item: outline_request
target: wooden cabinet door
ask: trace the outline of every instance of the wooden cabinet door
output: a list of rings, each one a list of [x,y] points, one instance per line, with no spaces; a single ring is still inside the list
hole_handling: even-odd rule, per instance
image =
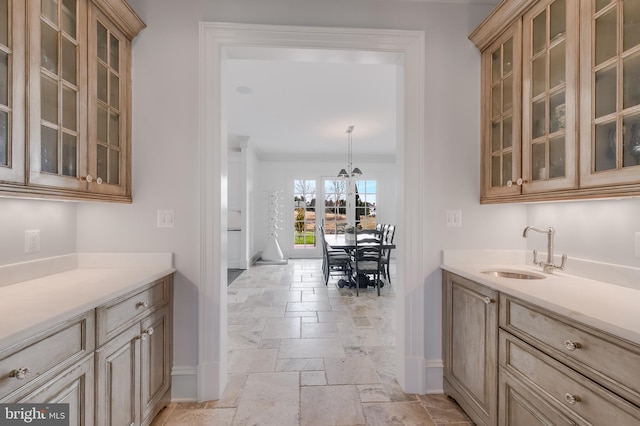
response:
[[[522,134],[523,193],[535,193],[566,189],[576,189],[578,185],[577,139],[578,131],[577,121],[578,77],[578,23],[576,19],[579,4],[577,0],[549,0],[539,2],[523,16],[523,95]]]
[[[28,2],[27,19],[29,31],[29,121],[28,135],[29,145],[29,185],[86,191],[88,183],[82,179],[86,173],[86,89],[87,85],[86,62],[86,0],[71,0],[65,1],[43,0],[39,2]]]
[[[482,110],[481,197],[488,198],[518,195],[522,189],[517,183],[521,176],[521,24],[518,20],[498,39],[482,52]]]
[[[136,426],[140,424],[140,409],[139,405],[140,385],[140,346],[141,336],[139,324],[135,324],[100,348],[96,352],[96,424],[114,426]]]
[[[495,425],[497,421],[497,332],[498,328],[497,307],[498,293],[490,289],[453,274],[445,273],[444,285],[443,336],[445,393],[452,395],[476,423],[483,425]]]
[[[637,27],[640,20],[640,8],[637,3],[624,0],[605,1],[581,1],[581,95],[581,165],[581,187],[611,186],[640,183],[640,32]]]
[[[24,167],[25,147],[25,118],[24,114],[25,106],[25,34],[23,30],[26,4],[23,0],[3,1],[0,5],[0,56],[0,182],[6,182],[23,184],[25,180]]]
[[[16,402],[21,403],[65,403],[69,404],[69,426],[76,426],[91,425],[94,421],[94,360],[93,353],[83,361],[77,364],[50,381]]]
[[[143,425],[149,423],[155,414],[169,402],[169,396],[167,392],[170,388],[171,381],[172,335],[171,317],[169,308],[165,307],[151,315],[142,321],[142,331],[141,348],[141,405],[142,411],[141,416]]]

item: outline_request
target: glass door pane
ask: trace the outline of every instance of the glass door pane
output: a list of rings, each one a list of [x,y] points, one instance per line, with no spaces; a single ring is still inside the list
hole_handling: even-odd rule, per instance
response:
[[[347,191],[346,180],[337,178],[335,179],[325,179],[324,184],[324,220],[325,234],[340,234],[344,233],[344,227],[347,223]]]
[[[317,245],[316,242],[316,180],[294,180],[294,232],[294,250],[309,249],[315,249]]]

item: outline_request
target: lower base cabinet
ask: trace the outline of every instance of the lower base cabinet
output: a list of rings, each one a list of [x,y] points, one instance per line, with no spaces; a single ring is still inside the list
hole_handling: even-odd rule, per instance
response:
[[[172,274],[133,291],[8,347],[0,349],[0,403],[69,403],[69,426],[147,426],[170,401],[172,358],[172,308]]]
[[[443,349],[445,393],[454,398],[476,424],[505,426],[572,425],[640,426],[640,345],[619,338],[451,273],[443,271]]]

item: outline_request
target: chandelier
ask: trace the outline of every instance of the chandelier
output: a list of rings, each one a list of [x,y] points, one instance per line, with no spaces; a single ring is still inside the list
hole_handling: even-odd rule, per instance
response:
[[[338,177],[342,178],[357,177],[362,176],[362,171],[358,168],[352,168],[352,135],[354,128],[353,124],[348,127],[346,132],[348,136],[348,162],[347,171],[343,167],[338,174]]]

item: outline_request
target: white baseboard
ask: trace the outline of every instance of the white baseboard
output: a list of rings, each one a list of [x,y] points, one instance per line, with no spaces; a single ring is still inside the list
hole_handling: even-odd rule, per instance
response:
[[[430,359],[432,360],[424,359],[424,375],[425,379],[424,388],[424,394],[439,394],[443,393],[443,373],[444,367],[442,359]]]
[[[193,402],[197,401],[197,366],[174,366],[172,372],[172,381],[171,402]]]
[[[248,269],[248,265],[249,266],[247,261],[243,260],[228,259],[227,264],[228,268],[233,269]]]

